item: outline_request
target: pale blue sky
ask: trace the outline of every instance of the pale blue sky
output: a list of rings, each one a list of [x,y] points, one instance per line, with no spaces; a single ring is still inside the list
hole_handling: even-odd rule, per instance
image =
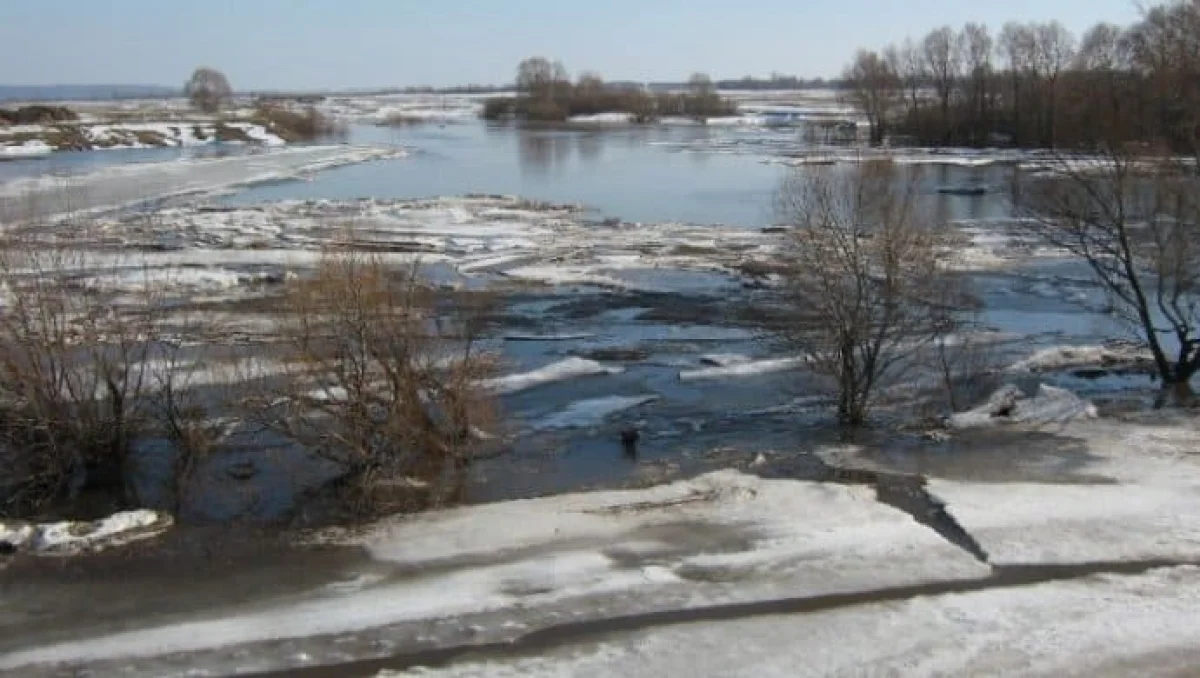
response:
[[[658,80],[681,79],[693,71],[706,71],[719,78],[778,71],[808,77],[837,75],[856,47],[873,47],[944,24],[984,21],[996,30],[1007,20],[1059,20],[1078,33],[1099,20],[1130,23],[1139,15],[1132,0],[589,0],[182,0],[0,0],[0,42],[7,56],[0,61],[0,84],[94,83],[180,84],[197,64],[211,65],[226,71],[237,89],[313,88],[510,82],[517,61],[528,55],[544,55],[561,59],[573,73],[592,68],[610,79]]]

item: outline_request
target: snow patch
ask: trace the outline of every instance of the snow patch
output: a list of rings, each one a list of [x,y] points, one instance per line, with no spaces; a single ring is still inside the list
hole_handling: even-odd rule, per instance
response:
[[[140,510],[118,513],[95,522],[75,522],[69,521],[39,524],[11,523],[0,522],[0,541],[7,542],[19,550],[44,555],[68,555],[115,546],[156,536],[172,526],[173,520],[170,515],[148,510]]]
[[[35,140],[28,140],[20,144],[0,144],[0,157],[11,158],[22,158],[42,156],[51,153],[54,149],[41,140],[33,139]]]

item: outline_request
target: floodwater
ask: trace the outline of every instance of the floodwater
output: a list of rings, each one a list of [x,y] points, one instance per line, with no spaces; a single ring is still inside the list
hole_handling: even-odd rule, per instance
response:
[[[474,123],[389,128],[357,126],[352,129],[351,142],[402,146],[413,150],[409,157],[336,169],[322,174],[305,183],[263,186],[241,192],[229,200],[236,204],[283,199],[414,198],[478,193],[516,195],[537,200],[586,205],[603,217],[646,223],[671,221],[756,227],[775,224],[774,195],[789,168],[763,162],[777,152],[805,148],[799,129],[777,129],[692,126],[632,126],[607,128],[523,127]],[[995,219],[1008,215],[1007,170],[1001,167],[970,168],[938,166],[908,169],[919,174],[921,190],[940,219]],[[941,195],[938,189],[966,185],[988,187],[988,194],[968,196]]]
[[[779,357],[784,349],[764,330],[732,319],[720,309],[753,303],[756,295],[730,280],[702,280],[700,273],[653,281],[678,293],[654,299],[577,286],[513,304],[505,311],[511,329],[586,337],[571,341],[496,342],[506,358],[505,372],[530,371],[572,356],[589,356],[598,350],[625,351],[643,358],[603,361],[623,370],[618,374],[569,380],[505,397],[501,407],[517,436],[509,454],[479,466],[469,498],[482,501],[631,483],[651,483],[709,467],[754,464],[760,453],[802,453],[832,439],[826,406],[790,407],[796,399],[811,399],[822,389],[815,377],[789,372],[682,382],[680,371],[700,367],[706,354],[739,354],[753,358]],[[548,127],[527,128],[472,122],[395,128],[353,126],[350,143],[401,146],[411,151],[407,157],[347,166],[317,174],[308,180],[255,186],[220,199],[233,205],[285,199],[412,198],[476,193],[512,195],[588,206],[596,218],[614,218],[629,222],[682,222],[762,227],[775,223],[774,194],[790,169],[773,160],[810,149],[799,130],[708,126]],[[1094,343],[1121,333],[1110,319],[1069,301],[1079,290],[1045,283],[1058,277],[1087,277],[1079,271],[1033,268],[971,276],[984,307],[980,321],[987,328],[1027,338],[1000,350],[1019,355],[1050,343]],[[976,166],[899,165],[897,171],[913,174],[931,220],[986,222],[1013,216],[1007,191],[1012,169],[1004,165]],[[213,520],[279,518],[288,511],[297,492],[295,473],[264,473],[257,497],[210,496],[195,513]],[[69,153],[0,165],[0,180],[21,174],[81,171],[114,164],[168,160],[186,154],[227,152],[218,148]],[[653,402],[613,414],[601,425],[562,430],[538,430],[535,424],[573,403],[612,397],[654,397]],[[618,433],[631,426],[642,432],[635,456],[620,445]],[[228,486],[218,468],[212,470],[218,486]]]

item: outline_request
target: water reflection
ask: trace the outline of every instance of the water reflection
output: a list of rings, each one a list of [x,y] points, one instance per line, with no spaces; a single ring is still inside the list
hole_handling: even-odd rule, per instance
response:
[[[310,181],[257,186],[226,199],[241,204],[284,199],[350,199],[368,195],[383,199],[454,195],[479,192],[519,195],[533,199],[586,204],[605,216],[643,222],[675,221],[766,226],[774,222],[773,197],[786,173],[795,170],[762,161],[791,149],[808,149],[802,130],[696,126],[624,126],[580,128],[527,127],[473,123],[387,128],[361,125],[352,127],[351,143],[405,147],[413,150],[407,157],[339,168],[314,175]],[[914,166],[905,171],[918,172],[922,197],[944,219],[985,219],[1010,217],[1009,170],[1003,167]],[[0,164],[0,180],[49,172],[91,171],[130,162],[169,161],[188,155],[255,152],[248,147],[161,149],[54,154],[51,158]],[[939,192],[942,187],[979,184],[988,190],[982,195],[947,195]]]

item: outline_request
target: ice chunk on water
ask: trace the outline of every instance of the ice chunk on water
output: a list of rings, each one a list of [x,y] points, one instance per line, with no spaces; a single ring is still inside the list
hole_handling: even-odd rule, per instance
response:
[[[497,394],[507,394],[522,391],[542,385],[587,376],[620,374],[624,369],[617,367],[607,367],[596,361],[573,357],[529,372],[509,375],[484,381],[484,386]]]
[[[537,424],[535,428],[543,430],[585,428],[602,424],[606,418],[616,413],[641,406],[659,399],[657,395],[628,396],[611,396],[575,402],[563,410],[547,417]]]

